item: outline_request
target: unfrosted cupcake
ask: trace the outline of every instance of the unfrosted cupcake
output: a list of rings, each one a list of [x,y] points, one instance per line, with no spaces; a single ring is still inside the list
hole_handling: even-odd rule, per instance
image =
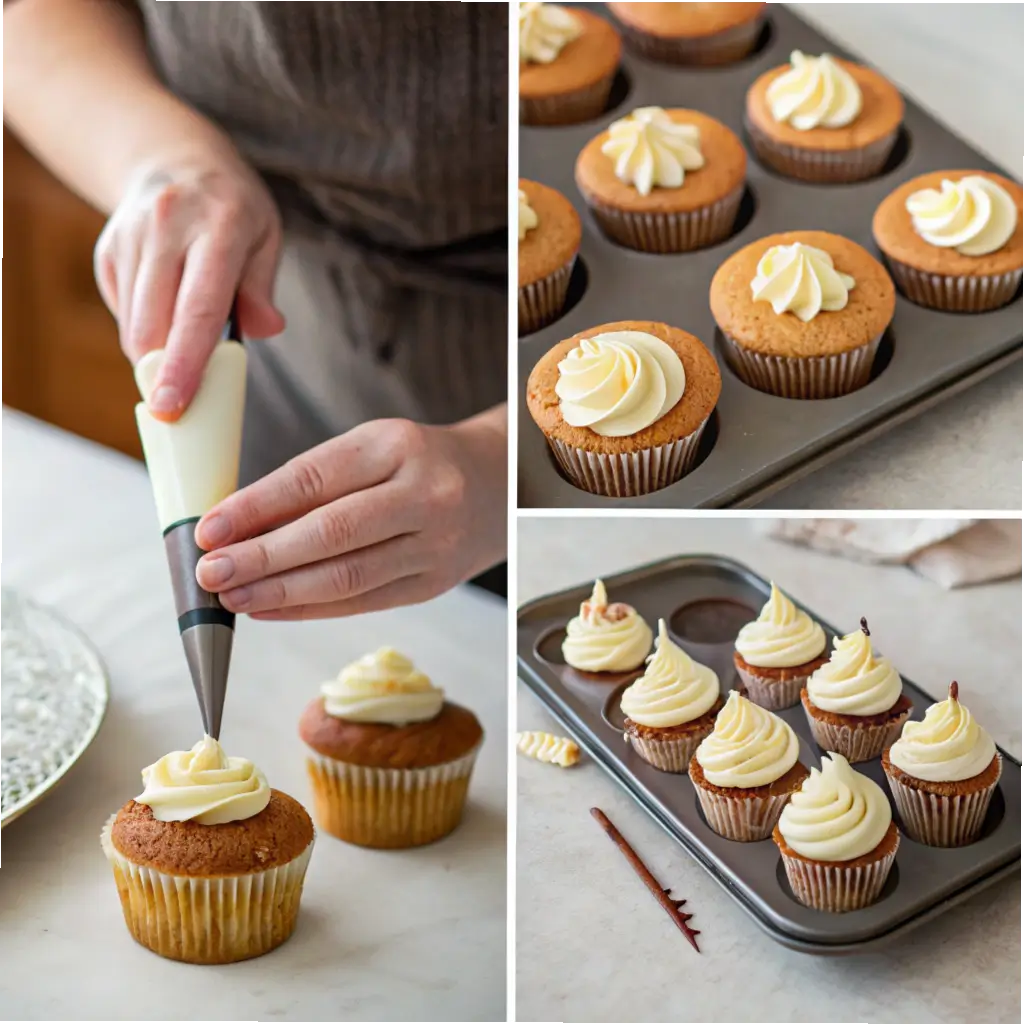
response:
[[[922,722],[906,722],[898,740],[882,754],[882,765],[905,831],[914,841],[937,847],[957,847],[975,842],[981,831],[987,811],[1001,775],[1001,758],[991,738],[977,723],[969,711],[959,702],[958,685],[955,681],[950,685],[948,698],[929,707]]]
[[[689,776],[695,787],[705,817],[711,829],[728,839],[746,842],[762,840],[769,836],[787,801],[808,775],[808,770],[799,761],[799,742],[793,730],[784,720],[751,702],[734,689],[716,718],[713,730],[698,746],[689,764]]]
[[[827,661],[825,634],[821,627],[796,605],[772,583],[770,596],[756,620],[742,627],[735,642],[734,663],[748,698],[756,704],[770,710],[782,709],[798,704],[801,690],[813,672]]]
[[[855,771],[841,754],[825,754],[820,770],[812,768],[809,776],[784,808],[772,836],[780,851],[790,886],[799,901],[813,909],[835,913],[862,909],[878,900],[894,862],[900,839],[886,795],[875,782]]]
[[[109,819],[101,834],[101,846],[113,870],[126,924],[135,941],[166,958],[200,964],[229,963],[262,955],[287,940],[295,928],[304,878],[315,838],[311,819],[299,802],[269,786],[263,774],[248,759],[226,756],[219,743],[207,735],[189,751],[174,751],[143,770],[144,791]]]
[[[715,717],[723,705],[718,677],[712,669],[693,660],[669,636],[665,620],[661,618],[655,653],[648,658],[644,674],[624,691],[619,704],[624,715],[624,734],[640,757],[663,772],[687,773],[690,760],[699,744],[713,729]]]
[[[472,771],[484,734],[473,712],[444,699],[444,693],[407,658],[387,646],[345,667],[336,679],[321,685],[321,695],[306,707],[299,724],[299,735],[308,748],[307,763],[318,824],[327,832],[349,843],[376,848],[406,848],[433,842],[454,830],[461,820]]]
[[[619,602],[609,603],[606,589],[601,579],[596,579],[590,599],[581,603],[579,614],[568,622],[562,648],[563,657],[567,665],[600,681],[634,671],[642,666],[651,647],[653,636],[651,628],[632,606]]]
[[[912,704],[902,691],[902,680],[888,659],[874,654],[866,620],[862,618],[860,629],[834,641],[834,649],[827,662],[813,673],[801,691],[801,700],[815,740],[822,749],[839,753],[852,762],[861,762],[880,756],[884,748],[893,743],[911,713]]]

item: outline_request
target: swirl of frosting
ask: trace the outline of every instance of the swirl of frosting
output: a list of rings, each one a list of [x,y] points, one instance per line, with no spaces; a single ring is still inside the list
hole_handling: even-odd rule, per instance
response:
[[[583,339],[558,365],[558,380],[555,387],[563,419],[571,426],[589,428],[601,436],[616,437],[632,435],[656,422],[678,403],[685,390],[685,372],[680,357],[667,343],[649,333],[629,330],[608,332]]]
[[[434,686],[429,678],[417,670],[411,661],[392,648],[384,647],[343,668],[336,679],[321,684],[325,713],[346,721],[398,725],[429,720],[440,714],[444,700],[444,691]]]
[[[538,215],[529,204],[529,200],[527,195],[521,188],[518,192],[519,205],[518,222],[518,235],[520,243],[524,240],[528,231],[534,229],[538,226],[539,220]]]
[[[612,123],[608,130],[609,138],[601,145],[601,152],[615,160],[615,176],[625,184],[633,185],[641,196],[649,195],[653,187],[678,188],[683,185],[685,172],[701,169],[706,164],[700,148],[700,133],[697,126],[675,122],[663,108],[653,106],[636,109],[629,115]]]
[[[580,613],[567,624],[562,650],[566,663],[577,670],[592,672],[622,672],[631,671],[643,663],[650,649],[653,637],[651,629],[634,608],[622,603],[609,604],[605,587],[601,580],[596,580],[590,599],[581,604]]]
[[[567,44],[580,36],[582,30],[578,21],[568,10],[555,4],[536,2],[526,2],[519,5],[519,23],[520,63],[552,63]]]
[[[829,753],[824,756],[820,770],[811,767],[809,776],[786,804],[779,819],[778,827],[787,844],[800,855],[816,861],[849,861],[875,850],[886,834],[892,821],[890,805],[883,791],[875,782],[854,770],[841,754]]]
[[[862,628],[834,641],[834,649],[828,662],[813,673],[807,683],[808,696],[813,705],[824,711],[855,716],[870,716],[887,711],[895,705],[902,692],[902,680],[888,659],[874,656],[866,621],[862,619]]]
[[[204,825],[214,825],[248,819],[264,810],[271,798],[271,790],[264,775],[247,758],[227,757],[218,741],[207,735],[189,751],[176,751],[169,753],[142,771],[144,790],[134,801],[150,807],[157,821],[192,821]]]
[[[948,699],[929,706],[922,722],[907,721],[900,737],[889,750],[889,761],[898,768],[917,779],[934,782],[953,782],[972,778],[985,770],[996,755],[996,747],[988,733],[979,726],[968,709],[959,703],[957,683],[950,686]]]
[[[735,645],[738,654],[750,665],[764,668],[790,668],[805,664],[819,657],[826,648],[826,639],[823,629],[776,587],[772,581],[770,597],[763,607],[757,619],[741,627]]]
[[[811,321],[819,312],[842,310],[848,303],[848,292],[856,286],[853,277],[836,271],[831,255],[823,250],[798,242],[788,245],[780,245],[769,248],[758,263],[755,277],[751,284],[753,300],[770,302],[775,313],[780,315],[788,311],[793,313],[803,322]]]
[[[862,98],[860,89],[853,77],[827,53],[815,58],[796,50],[791,53],[791,68],[771,82],[767,90],[766,98],[773,117],[777,122],[785,122],[795,129],[802,131],[817,128],[840,128],[849,125],[862,111]]]
[[[771,784],[787,773],[798,762],[799,742],[793,730],[783,719],[753,703],[734,690],[730,693],[725,705],[716,718],[713,732],[702,741],[695,753],[707,781],[717,787],[747,789]]]
[[[955,248],[958,253],[969,256],[981,256],[1002,248],[1013,234],[1017,226],[1018,212],[1012,197],[997,183],[979,175],[968,175],[955,182],[943,179],[940,190],[929,188],[912,193],[905,204],[916,233],[931,245],[943,248]]]

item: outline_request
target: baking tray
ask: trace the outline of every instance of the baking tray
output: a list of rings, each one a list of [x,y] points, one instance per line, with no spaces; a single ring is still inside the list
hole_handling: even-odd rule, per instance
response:
[[[925,847],[902,835],[896,862],[879,902],[867,908],[841,915],[806,908],[792,896],[778,850],[771,838],[755,843],[734,842],[717,835],[706,825],[689,777],[661,772],[641,760],[623,736],[618,705],[622,690],[638,672],[608,683],[580,679],[561,659],[564,626],[591,592],[592,582],[526,603],[518,611],[517,647],[520,678],[560,720],[590,757],[624,787],[643,809],[692,855],[767,934],[787,947],[814,954],[837,955],[867,951],[904,934],[1020,868],[1021,763],[1000,747],[1004,770],[979,841],[957,850]],[[770,584],[746,566],[719,556],[687,555],[667,559],[604,579],[612,599],[632,604],[653,627],[659,617],[666,618],[674,639],[693,657],[717,671],[724,692],[737,681],[732,656],[739,625],[754,618],[770,593]],[[822,753],[812,738],[801,705],[778,712],[799,736],[801,763],[819,767]],[[913,703],[912,719],[919,720],[934,699],[904,677],[904,690]],[[854,766],[889,793],[879,758]],[[837,631],[812,611],[804,608],[825,630],[830,648]],[[852,610],[852,629],[861,610]],[[969,681],[963,691],[970,702]]]
[[[724,364],[707,295],[714,272],[731,253],[763,236],[786,230],[821,229],[847,236],[878,256],[870,231],[874,209],[898,184],[925,172],[940,169],[981,169],[1007,174],[907,98],[903,133],[887,174],[855,185],[808,185],[780,177],[759,164],[748,148],[748,191],[734,236],[724,243],[689,254],[661,255],[634,252],[605,239],[591,218],[574,182],[574,164],[582,146],[614,120],[643,105],[690,107],[717,117],[745,139],[742,120],[746,90],[763,71],[787,62],[792,49],[857,58],[774,2],[759,52],[742,62],[719,69],[690,69],[652,63],[625,50],[613,107],[598,120],[567,127],[521,127],[520,132],[520,175],[559,189],[576,206],[584,223],[580,260],[569,290],[572,308],[552,325],[522,339],[519,348],[519,507],[656,508],[746,507],[1017,360],[1021,357],[1022,307],[1020,296],[1006,308],[985,314],[953,314],[926,310],[898,295],[895,316],[878,354],[871,383],[851,395],[826,400],[792,400],[774,397],[744,385]],[[563,478],[525,405],[525,383],[537,360],[560,340],[599,324],[626,319],[657,320],[691,331],[715,352],[724,378],[720,401],[703,439],[698,466],[681,481],[647,496],[619,499],[584,493]],[[602,4],[579,4],[605,14]]]

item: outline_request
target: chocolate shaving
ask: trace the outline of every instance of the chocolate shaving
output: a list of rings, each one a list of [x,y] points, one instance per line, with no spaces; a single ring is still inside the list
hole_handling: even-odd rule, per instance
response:
[[[676,900],[671,898],[671,889],[663,888],[619,831],[599,808],[594,807],[590,809],[591,814],[624,855],[635,871],[658,902],[668,914],[696,951],[700,953],[696,938],[701,932],[690,927],[688,922],[694,915],[680,910],[686,903],[686,899]]]
[[[860,625],[861,629],[866,636],[870,636],[871,635],[869,630],[867,621],[865,617],[860,618]]]
[[[958,701],[958,683],[954,679],[949,686],[949,690],[948,691],[949,697],[955,701]]]

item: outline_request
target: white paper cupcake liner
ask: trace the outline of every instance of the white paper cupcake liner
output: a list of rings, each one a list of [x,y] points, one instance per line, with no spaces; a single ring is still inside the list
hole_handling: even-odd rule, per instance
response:
[[[984,312],[1002,307],[1014,299],[1021,284],[1023,270],[1017,270],[998,275],[966,276],[940,275],[921,271],[886,256],[890,272],[899,290],[914,303],[924,307],[953,312]]]
[[[518,288],[518,333],[522,335],[529,334],[554,321],[561,313],[565,304],[567,292],[577,257],[575,253],[571,260],[562,267],[538,281]]]
[[[825,864],[781,854],[789,883],[797,899],[806,906],[822,911],[841,913],[861,909],[877,901],[887,880],[899,846],[899,838],[891,853],[873,863],[854,867],[838,864]]]
[[[792,679],[780,680],[759,677],[736,665],[736,670],[745,688],[747,698],[752,702],[768,710],[775,711],[793,706],[799,702],[801,689],[805,686],[809,676],[798,676]]]
[[[1002,757],[997,753],[998,773],[991,786],[983,790],[959,796],[942,796],[909,787],[887,772],[886,776],[904,831],[914,841],[934,847],[960,847],[976,841],[980,833],[993,795],[1001,775]]]
[[[313,847],[313,842],[293,861],[264,871],[228,877],[193,877],[173,875],[131,861],[116,849],[110,836],[116,815],[112,815],[101,833],[101,846],[113,869],[127,928],[138,943],[167,958],[199,964],[223,964],[260,956],[286,941],[292,934],[298,914],[303,882]]]
[[[725,838],[742,842],[759,841],[769,837],[791,795],[787,793],[764,797],[730,798],[706,789],[702,785],[694,784],[706,821],[714,831]]]
[[[711,722],[706,729],[684,736],[660,740],[647,740],[625,732],[624,736],[641,758],[659,770],[670,773],[687,774],[690,761],[700,743],[714,729]]]
[[[863,345],[849,351],[829,356],[807,357],[790,357],[770,356],[750,351],[724,332],[719,331],[724,356],[731,369],[745,383],[758,390],[781,397],[800,399],[821,399],[838,397],[855,391],[869,383],[872,368],[883,334]]]
[[[622,34],[630,48],[651,60],[674,64],[706,66],[728,64],[742,59],[754,48],[764,24],[764,17],[754,21],[731,27],[713,35],[697,39],[685,38],[666,38],[645,33],[623,22],[618,22]]]
[[[605,111],[615,76],[615,72],[593,84],[573,92],[548,97],[530,98],[519,97],[520,124],[534,126],[551,126],[575,124],[597,118]]]
[[[817,744],[822,750],[841,754],[851,763],[867,761],[881,756],[882,751],[898,739],[904,724],[910,716],[912,708],[908,709],[896,719],[883,724],[851,726],[827,722],[813,717],[804,706],[806,717]]]
[[[610,497],[631,497],[649,493],[663,488],[679,480],[693,467],[698,451],[700,439],[707,422],[706,419],[695,431],[683,439],[663,445],[628,453],[609,454],[589,452],[549,437],[548,442],[559,465],[571,483],[584,491]]]

